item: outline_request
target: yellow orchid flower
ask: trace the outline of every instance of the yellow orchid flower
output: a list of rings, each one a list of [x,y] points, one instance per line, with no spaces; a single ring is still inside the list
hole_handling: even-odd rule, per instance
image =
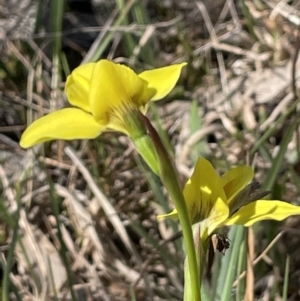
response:
[[[256,188],[256,182],[249,184],[252,180],[254,175],[253,169],[249,166],[241,166],[233,168],[220,177],[215,170],[209,161],[201,157],[197,162],[193,173],[191,177],[187,182],[183,191],[192,224],[200,223],[200,235],[203,242],[218,228],[235,224],[239,225],[250,226],[259,221],[270,219],[279,221],[293,215],[300,215],[300,206],[296,206],[283,201],[258,199],[268,194],[264,192],[251,191]],[[171,213],[157,216],[159,220],[166,217],[177,218],[177,211],[175,208]]]
[[[186,63],[172,65],[170,66],[147,71],[137,74],[131,68],[106,60],[84,64],[75,69],[67,79],[65,90],[69,103],[75,107],[71,108],[65,108],[51,113],[34,121],[24,132],[21,138],[20,144],[24,149],[40,143],[54,139],[63,139],[67,140],[78,139],[90,139],[96,137],[106,130],[113,130],[122,132],[134,139],[143,136],[146,131],[139,116],[140,112],[145,113],[148,101],[155,101],[163,98],[173,89],[180,75],[182,67],[186,65]]]

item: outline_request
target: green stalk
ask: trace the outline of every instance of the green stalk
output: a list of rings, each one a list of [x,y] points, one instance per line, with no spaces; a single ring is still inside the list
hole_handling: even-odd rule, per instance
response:
[[[177,209],[178,215],[182,228],[183,238],[186,250],[190,278],[186,277],[186,278],[191,280],[190,281],[193,299],[195,301],[200,301],[200,289],[199,270],[196,255],[190,219],[187,208],[185,200],[183,196],[181,187],[180,187],[176,171],[174,166],[171,161],[169,156],[160,139],[156,131],[151,124],[147,118],[141,114],[146,126],[153,141],[157,154],[160,169],[160,173],[161,179]]]
[[[152,140],[148,133],[146,127],[145,127],[143,118],[141,118],[142,115],[140,111],[136,109],[132,109],[126,118],[125,122],[128,133],[130,133],[130,137],[135,145],[139,153],[145,161],[155,174],[159,175],[159,164],[157,158],[156,151]]]
[[[159,173],[159,168],[156,153],[151,138],[146,134],[142,136],[137,138],[132,138],[133,141],[139,153],[147,164],[157,176]]]
[[[196,254],[197,264],[198,274],[200,275],[200,279],[202,279],[203,272],[204,270],[204,264],[206,261],[207,256],[207,252],[209,248],[209,240],[204,240],[200,238],[201,236],[201,226],[202,225],[198,224],[193,226],[194,243]],[[191,287],[186,285],[184,287],[184,301],[190,301],[193,297],[193,292]],[[185,270],[184,274],[185,279],[185,283],[191,283],[190,277],[191,275],[189,271],[189,266],[186,261],[185,264]],[[187,257],[186,260],[187,262]]]

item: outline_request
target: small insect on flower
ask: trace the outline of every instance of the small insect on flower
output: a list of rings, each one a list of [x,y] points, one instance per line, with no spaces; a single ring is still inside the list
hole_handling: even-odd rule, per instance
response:
[[[229,249],[230,245],[230,241],[225,235],[219,234],[212,234],[210,240],[208,254],[207,272],[207,276],[210,276],[210,274],[214,258],[216,252],[218,251],[223,255],[225,255],[226,250]]]
[[[225,226],[238,225],[250,226],[259,221],[271,219],[280,221],[290,216],[300,214],[300,207],[284,201],[276,200],[267,200],[262,199],[269,194],[269,191],[262,191],[258,182],[252,181],[254,176],[254,172],[251,166],[239,166],[231,169],[220,177],[209,161],[201,157],[197,162],[193,173],[191,177],[187,182],[184,188],[183,192],[189,212],[192,224],[200,223],[200,236],[204,245],[207,243],[211,236],[217,229]],[[177,210],[175,209],[167,214],[158,216],[158,220],[168,217],[173,218],[177,218]]]

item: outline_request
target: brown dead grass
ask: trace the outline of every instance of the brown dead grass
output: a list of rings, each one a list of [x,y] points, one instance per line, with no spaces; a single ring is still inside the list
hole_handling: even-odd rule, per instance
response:
[[[17,199],[21,202],[19,225],[19,241],[15,250],[14,265],[10,275],[13,283],[23,300],[70,300],[70,290],[66,280],[70,279],[78,300],[131,300],[130,290],[136,293],[136,300],[182,300],[182,254],[174,242],[162,246],[167,257],[177,262],[177,266],[162,256],[163,252],[133,227],[136,222],[158,246],[172,234],[172,229],[156,222],[156,215],[159,210],[155,197],[137,165],[138,156],[129,139],[114,133],[103,134],[97,141],[53,142],[46,144],[44,153],[41,146],[25,151],[17,143],[26,124],[56,108],[65,105],[65,99],[61,91],[57,91],[61,103],[53,103],[51,87],[51,62],[47,56],[47,46],[40,47],[32,34],[25,42],[22,36],[15,35],[15,22],[11,26],[8,8],[3,13],[4,35],[1,39],[2,65],[7,68],[5,75],[1,70],[0,129],[0,169],[2,200],[11,215],[17,210]],[[156,65],[163,65],[184,60],[190,62],[179,83],[185,92],[173,102],[159,104],[159,114],[174,146],[176,163],[183,182],[191,173],[193,148],[203,140],[206,157],[212,159],[222,173],[228,165],[235,165],[248,160],[250,150],[267,129],[277,127],[265,145],[271,154],[275,154],[289,121],[288,117],[281,125],[275,122],[295,101],[299,83],[298,62],[294,60],[298,48],[300,18],[298,1],[261,1],[257,7],[250,1],[244,1],[253,23],[245,18],[239,5],[234,0],[197,2],[175,1],[159,5],[149,4],[149,14],[155,29],[155,43]],[[261,278],[253,280],[255,300],[269,300],[270,292],[275,285],[281,286],[284,269],[285,254],[289,253],[291,257],[289,300],[300,299],[299,286],[299,218],[294,218],[282,227],[281,238],[268,253],[263,253],[269,242],[264,232],[251,243],[258,245],[255,254],[251,253],[251,259],[259,257],[264,272],[255,273]],[[299,202],[298,192],[288,168],[294,169],[299,175],[298,148],[298,135],[296,132],[286,155],[286,163],[277,179],[286,201]],[[60,252],[62,247],[53,210],[51,190],[58,200],[61,234],[65,245],[70,274],[66,272]],[[202,128],[191,135],[189,124],[190,104],[193,99],[198,101]],[[4,265],[12,235],[12,231],[3,218],[0,224],[2,261]],[[254,159],[258,180],[262,182],[270,164],[259,151]],[[73,44],[68,50],[74,63],[87,50]],[[111,57],[123,55],[119,53],[109,52]],[[275,300],[281,300],[277,293]]]

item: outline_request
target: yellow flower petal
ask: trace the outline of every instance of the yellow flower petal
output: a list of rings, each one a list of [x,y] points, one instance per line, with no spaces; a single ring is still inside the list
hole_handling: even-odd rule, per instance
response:
[[[227,198],[227,202],[229,206],[231,201],[237,193],[241,190],[253,179],[254,175],[253,169],[249,166],[240,166],[232,169],[225,173],[221,178],[222,184]]]
[[[180,64],[176,64],[166,67],[145,71],[139,74],[139,77],[143,79],[148,83],[148,87],[154,89],[156,92],[151,99],[153,101],[159,100],[163,98],[173,89],[179,78],[182,68],[188,63],[182,63]]]
[[[224,225],[230,226],[228,225],[238,224],[243,225],[247,227],[250,226],[259,221],[266,220],[270,219],[280,221],[290,216],[295,215],[300,215],[300,206],[296,206],[286,202],[275,200],[259,200],[249,204],[245,206],[240,209],[227,220],[225,221]]]
[[[63,139],[67,140],[78,139],[88,139],[97,137],[104,129],[104,127],[97,123],[91,115],[79,109],[73,108],[65,108],[67,109],[58,110],[36,120],[25,130],[21,138],[20,145],[24,148],[28,148],[39,143],[54,139]]]
[[[207,225],[209,234],[213,231],[228,217],[229,211],[226,201],[226,197],[222,187],[222,183],[220,178],[209,161],[201,157],[197,162],[193,174],[185,186],[183,192],[191,218],[192,223],[199,222],[203,220],[208,219]]]
[[[178,214],[176,209],[173,210],[173,211],[167,214],[158,215],[157,218],[158,220],[162,220],[166,218],[177,219],[178,219]]]
[[[68,77],[66,83],[65,90],[69,103],[88,112],[91,112],[91,107],[89,101],[89,97],[90,83],[92,76],[96,63],[89,63],[82,65],[73,70],[73,71]]]
[[[141,106],[145,105],[151,98],[154,94],[156,92],[152,89],[147,88],[147,83],[139,77],[133,70],[128,67],[105,60],[100,60],[95,66],[90,85],[90,94],[89,96],[93,114],[96,120],[102,123],[106,123],[110,122],[111,113],[119,114],[122,118],[122,114],[130,113],[131,108],[135,108],[137,109]],[[123,112],[124,107],[129,109],[129,112]]]

